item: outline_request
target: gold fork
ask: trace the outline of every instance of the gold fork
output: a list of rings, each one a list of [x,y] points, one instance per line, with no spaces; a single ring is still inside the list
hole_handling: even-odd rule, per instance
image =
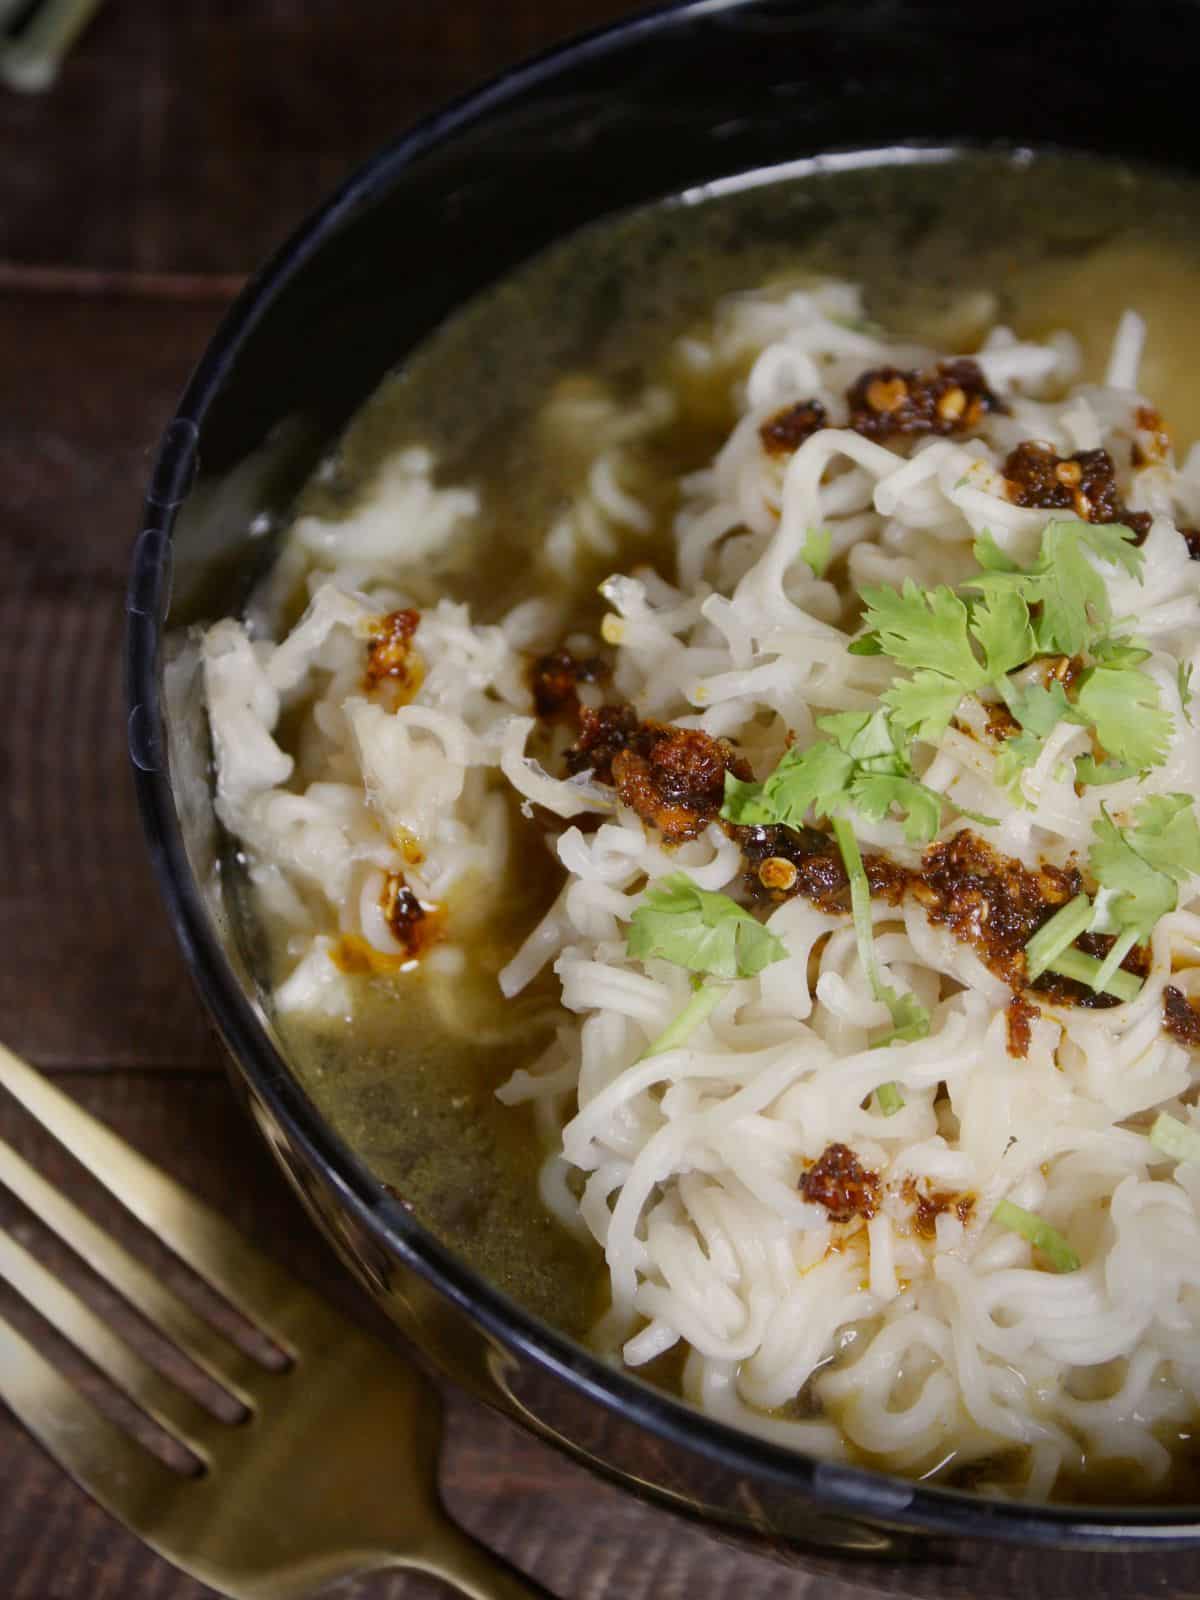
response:
[[[383,1569],[411,1568],[433,1573],[473,1600],[550,1599],[452,1523],[440,1505],[435,1479],[442,1415],[437,1392],[397,1353],[366,1335],[251,1246],[235,1228],[80,1108],[24,1062],[0,1045],[0,1084],[140,1221],[285,1353],[287,1369],[269,1368],[228,1340],[0,1140],[0,1182],[246,1411],[241,1423],[223,1422],[119,1338],[89,1306],[4,1232],[0,1232],[0,1275],[163,1430],[199,1458],[203,1471],[190,1477],[174,1471],[94,1407],[25,1339],[0,1319],[0,1396],[48,1452],[91,1496],[168,1561],[234,1600],[300,1600],[333,1580]]]

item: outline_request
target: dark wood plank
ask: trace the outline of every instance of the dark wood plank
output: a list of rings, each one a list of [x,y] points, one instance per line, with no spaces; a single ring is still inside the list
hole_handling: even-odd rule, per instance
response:
[[[7,579],[0,597],[0,680],[5,685],[6,715],[0,723],[0,843],[4,888],[0,903],[0,1015],[7,1042],[41,1064],[203,1064],[215,1057],[148,868],[129,776],[120,667],[125,581],[148,456],[196,355],[221,311],[221,302],[34,293],[0,293],[0,350],[21,352],[22,382],[0,385],[0,539]]]
[[[75,263],[148,272],[242,272],[256,264],[355,164],[422,115],[531,52],[573,31],[606,23],[637,8],[626,0],[478,0],[440,5],[428,0],[243,0],[109,0],[46,102],[0,94],[0,149],[14,153],[0,167],[0,259],[24,263]]]

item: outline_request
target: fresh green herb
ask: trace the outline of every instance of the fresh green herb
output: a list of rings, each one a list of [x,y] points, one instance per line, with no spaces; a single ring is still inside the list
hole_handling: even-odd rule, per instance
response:
[[[870,902],[870,887],[853,829],[845,818],[835,817],[832,824],[849,882],[851,895],[851,910],[860,960],[874,996],[887,1007],[895,1030],[888,1038],[910,1040],[926,1036],[929,1029],[929,1015],[911,994],[903,995],[882,981],[874,944]]]
[[[894,1115],[904,1108],[905,1101],[898,1085],[892,1081],[879,1086],[876,1091],[876,1100],[880,1113],[886,1118]]]
[[[747,911],[725,894],[700,890],[686,874],[677,871],[649,889],[631,918],[626,948],[631,957],[642,960],[657,956],[697,973],[708,974],[708,981],[699,984],[685,1007],[643,1052],[641,1059],[679,1047],[715,1009],[733,979],[751,977],[787,955],[786,947]]]
[[[1017,803],[1025,805],[1026,801],[1018,786],[1021,774],[1037,762],[1045,741],[1034,734],[1023,731],[1006,739],[996,756],[994,766],[996,781],[1009,790]]]
[[[822,578],[829,565],[832,554],[832,534],[830,530],[821,528],[809,528],[806,533],[805,542],[800,551],[801,557],[808,563],[816,578]]]
[[[910,677],[898,680],[888,689],[883,698],[896,724],[909,736],[935,743],[942,737],[954,716],[966,690],[960,681],[932,671],[919,670]]]
[[[1055,1272],[1066,1273],[1078,1270],[1081,1264],[1078,1255],[1061,1234],[1036,1214],[1019,1207],[1007,1200],[1000,1200],[992,1214],[992,1221],[1017,1233],[1027,1240],[1046,1257]]]
[[[1070,702],[1060,681],[1053,678],[1047,686],[1037,683],[1016,686],[1007,680],[1000,686],[1008,708],[1026,731],[1041,739],[1048,735],[1060,721],[1083,723],[1085,719]]]
[[[868,632],[854,639],[847,647],[849,654],[860,656],[878,656],[883,654],[883,648],[876,634]]]
[[[685,873],[675,872],[650,889],[632,917],[627,942],[627,954],[638,960],[660,957],[685,968],[725,981],[753,976],[786,955],[785,945],[728,895],[701,890]]]
[[[1181,1162],[1200,1163],[1200,1131],[1165,1113],[1160,1113],[1152,1126],[1149,1137],[1152,1145],[1165,1154]]]
[[[1026,663],[1035,654],[1035,638],[1028,607],[1021,596],[1010,591],[1000,591],[986,595],[971,606],[971,632],[983,652],[986,677],[991,682],[1002,683],[1009,674]]]
[[[1090,524],[1075,520],[1050,521],[1043,531],[1039,553],[1032,566],[1022,569],[1001,551],[990,536],[982,536],[975,545],[975,554],[985,574],[964,586],[988,596],[1011,593],[1021,596],[1031,613],[1038,608],[1032,623],[1038,653],[1074,656],[1107,631],[1112,615],[1106,585],[1093,560],[1121,567],[1132,576],[1140,577],[1144,556],[1134,543],[1134,532],[1121,524]]]
[[[969,613],[966,604],[945,584],[924,591],[911,579],[906,579],[901,590],[885,586],[864,589],[863,598],[866,604],[865,621],[878,638],[884,652],[909,669],[927,669],[972,688],[980,686],[986,678],[972,648],[969,630]]]
[[[908,579],[900,591],[887,587],[864,589],[865,620],[883,652],[913,672],[913,676],[894,685],[883,698],[900,728],[916,732],[918,737],[934,742],[946,729],[963,695],[981,687],[987,680],[986,671],[974,653],[967,605],[948,587],[942,584],[927,592]]]
[[[1189,795],[1175,794],[1148,798],[1136,809],[1132,826],[1120,830],[1104,808],[1092,826],[1096,837],[1089,856],[1089,869],[1100,885],[1110,892],[1105,902],[1103,930],[1115,934],[1117,939],[1101,967],[1102,978],[1110,978],[1133,945],[1148,939],[1161,916],[1175,909],[1178,902],[1178,884],[1200,870],[1200,828]]]
[[[1053,960],[1046,969],[1090,987],[1096,992],[1107,992],[1123,1003],[1136,999],[1142,988],[1142,981],[1131,973],[1117,969],[1101,982],[1102,963],[1086,953],[1069,947]]]
[[[650,1044],[639,1059],[645,1059],[680,1046],[714,1010],[728,990],[726,985],[715,981],[699,984],[688,1003]]]
[[[810,817],[830,817],[853,808],[871,820],[880,820],[895,808],[905,819],[905,835],[911,842],[928,842],[937,833],[946,797],[922,785],[916,778],[885,711],[833,713],[818,719],[818,726],[833,742],[819,741],[804,750],[790,748],[764,783],[743,782],[727,772],[721,817],[745,826],[783,825],[798,829],[806,826]]]
[[[1062,951],[1068,949],[1081,934],[1087,931],[1093,919],[1093,907],[1088,895],[1081,893],[1061,908],[1034,934],[1025,947],[1026,977],[1032,982],[1055,961]]]
[[[1149,659],[1151,652],[1142,644],[1125,636],[1110,636],[1093,640],[1089,647],[1090,653],[1097,662],[1107,667],[1126,668],[1139,666]]]
[[[1081,680],[1076,699],[1076,709],[1094,728],[1098,739],[1107,754],[1115,760],[1141,771],[1159,763],[1164,759],[1172,730],[1172,717],[1161,706],[1158,686],[1154,679],[1137,668],[1097,666],[1088,670]]]
[[[820,741],[803,750],[790,747],[764,783],[742,782],[727,771],[721,817],[745,826],[786,825],[798,829],[804,827],[809,814],[826,817],[843,804],[854,772],[854,761],[831,743]]]
[[[1092,755],[1082,755],[1075,760],[1075,782],[1085,786],[1106,786],[1129,778],[1136,775],[1137,769],[1126,763],[1107,760],[1098,763]]]
[[[1179,662],[1177,674],[1177,685],[1181,706],[1182,713],[1189,727],[1193,726],[1191,714],[1189,709],[1193,694],[1191,683],[1193,672],[1193,667],[1192,663]]]

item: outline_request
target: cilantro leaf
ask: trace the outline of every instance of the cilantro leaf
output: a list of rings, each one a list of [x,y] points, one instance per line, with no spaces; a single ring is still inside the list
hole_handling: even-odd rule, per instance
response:
[[[1137,769],[1129,764],[1106,760],[1098,763],[1092,755],[1082,755],[1075,760],[1075,782],[1084,786],[1106,786],[1129,778],[1136,775]]]
[[[1189,727],[1193,726],[1191,714],[1189,708],[1194,692],[1191,685],[1193,670],[1193,663],[1179,662],[1177,674],[1177,685],[1183,716]]]
[[[1139,805],[1134,815],[1134,826],[1126,831],[1126,837],[1141,858],[1154,868],[1182,883],[1189,875],[1200,874],[1200,831],[1190,795],[1174,793],[1169,795],[1148,797]]]
[[[969,616],[966,605],[946,584],[930,590],[921,590],[910,577],[900,591],[884,586],[863,590],[866,625],[877,634],[883,651],[904,667],[934,671],[961,684],[960,695],[984,684],[987,676],[975,656],[968,627]]]
[[[1016,573],[1020,571],[1018,564],[1009,557],[999,546],[989,530],[984,529],[974,543],[973,553],[979,565],[986,571],[998,573]]]
[[[891,712],[894,720],[901,729],[930,743],[936,743],[947,729],[965,692],[958,681],[932,671],[918,670],[911,677],[898,680],[884,693],[883,702]]]
[[[1037,761],[1043,746],[1043,739],[1031,733],[1024,731],[1005,740],[995,759],[994,769],[997,782],[1009,790],[1023,806],[1026,802],[1018,787],[1020,775]]]
[[[1028,607],[1023,597],[1012,590],[995,590],[971,606],[971,632],[983,650],[986,673],[989,680],[997,681],[1026,663],[1034,653],[1035,641]]]
[[[1064,720],[1080,723],[1085,720],[1067,698],[1063,685],[1059,680],[1053,678],[1047,686],[1037,683],[1019,686],[1005,685],[1005,700],[1010,710],[1025,730],[1041,739],[1048,735],[1059,722]]]
[[[1097,882],[1112,894],[1107,906],[1107,921],[1119,932],[1132,931],[1138,941],[1148,938],[1159,918],[1175,908],[1177,891],[1173,875],[1159,871],[1134,848],[1131,837],[1118,829],[1105,809],[1092,826],[1097,839],[1090,852],[1089,867]]]
[[[875,771],[896,772],[907,770],[905,758],[899,750],[885,712],[833,712],[817,719],[817,727],[829,734],[838,748],[854,762]]]
[[[1108,755],[1141,771],[1161,762],[1165,756],[1173,725],[1171,714],[1162,708],[1158,686],[1154,679],[1136,668],[1097,667],[1090,668],[1081,681],[1075,705],[1095,729],[1097,737]]]
[[[1112,618],[1106,583],[1089,556],[1122,568],[1132,576],[1140,577],[1144,556],[1134,544],[1134,532],[1121,524],[1090,524],[1075,520],[1054,520],[1044,527],[1039,554],[1030,568],[1022,569],[1002,552],[989,536],[980,536],[974,551],[985,574],[964,586],[992,597],[1007,592],[1019,594],[1029,606],[1040,608],[1033,626],[1038,652],[1074,656],[1105,631]]]
[[[832,534],[830,530],[821,528],[808,528],[804,543],[799,554],[809,565],[817,579],[822,578],[830,563],[832,552]]]
[[[783,942],[728,896],[699,889],[686,874],[677,871],[650,888],[632,916],[627,941],[627,954],[637,960],[661,957],[687,969],[725,980],[752,976],[787,955]]]
[[[901,776],[867,772],[855,779],[850,794],[855,809],[870,820],[882,820],[894,806],[904,817],[905,838],[913,843],[926,843],[933,839],[941,824],[941,815],[945,797],[913,779]]]
[[[883,648],[876,634],[872,632],[867,632],[852,640],[847,647],[848,653],[859,656],[877,656],[883,654]]]
[[[1139,666],[1148,659],[1151,653],[1148,649],[1128,637],[1108,635],[1095,640],[1090,644],[1090,653],[1097,662],[1105,666],[1121,668]]]
[[[845,800],[854,765],[853,759],[833,744],[821,740],[802,751],[794,747],[788,749],[773,772],[764,783],[742,782],[727,771],[725,778],[725,795],[720,815],[727,820],[749,826],[782,824],[798,829],[805,826],[810,810],[815,816],[831,815]]]

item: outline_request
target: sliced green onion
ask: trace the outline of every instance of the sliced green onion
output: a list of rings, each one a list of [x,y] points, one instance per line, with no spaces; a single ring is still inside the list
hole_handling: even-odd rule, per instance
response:
[[[700,985],[685,1006],[660,1034],[651,1043],[638,1059],[642,1060],[681,1046],[715,1009],[729,988],[729,984],[710,980]]]
[[[1056,1273],[1064,1273],[1078,1270],[1081,1264],[1078,1255],[1059,1232],[1035,1214],[1017,1206],[1008,1200],[1001,1200],[992,1213],[992,1221],[1021,1235],[1046,1256]]]
[[[1200,1132],[1167,1113],[1159,1113],[1149,1135],[1151,1144],[1165,1154],[1181,1162],[1200,1162]]]
[[[889,1082],[879,1086],[876,1091],[876,1099],[880,1113],[886,1117],[892,1116],[904,1108],[905,1102],[899,1086],[894,1082]]]
[[[835,817],[832,821],[832,828],[840,850],[850,886],[852,919],[861,963],[874,993],[878,995],[882,985],[874,946],[870,886],[851,824],[845,818]]]
[[[1026,969],[1027,978],[1032,981],[1053,964],[1057,957],[1074,943],[1075,939],[1087,930],[1093,918],[1093,908],[1088,895],[1081,893],[1064,906],[1035,933],[1025,947]]]
[[[1137,928],[1128,928],[1116,939],[1101,965],[1100,970],[1093,985],[1097,989],[1104,989],[1118,970],[1126,956],[1138,941],[1139,937]]]
[[[835,817],[830,820],[840,850],[850,886],[852,917],[860,959],[875,998],[887,1006],[893,1025],[893,1030],[876,1044],[880,1046],[899,1040],[910,1041],[927,1036],[929,1029],[929,1015],[912,994],[902,994],[882,981],[875,950],[871,912],[870,885],[851,824],[845,818]]]
[[[1135,999],[1142,989],[1142,980],[1132,974],[1120,969],[1114,972],[1101,987],[1098,981],[1101,971],[1101,962],[1081,951],[1067,949],[1048,965],[1048,970],[1087,985],[1098,991],[1102,986],[1104,991],[1125,1002]]]

